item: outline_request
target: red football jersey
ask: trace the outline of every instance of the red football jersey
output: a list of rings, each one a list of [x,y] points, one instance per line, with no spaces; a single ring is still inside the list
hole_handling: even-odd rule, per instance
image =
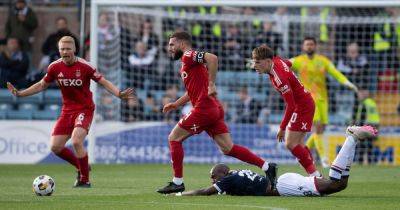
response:
[[[77,58],[77,60],[72,66],[68,66],[60,59],[51,63],[48,68],[48,71],[44,78],[44,82],[50,83],[56,81],[61,90],[63,101],[63,106],[62,111],[73,111],[85,109],[94,109],[95,107],[92,97],[92,93],[90,90],[90,81],[91,79],[97,82],[102,78],[102,75],[97,72],[95,68],[91,66],[88,62],[81,58]]]
[[[190,98],[192,104],[194,108],[206,108],[212,106],[218,105],[217,98],[208,96],[208,92],[209,78],[208,71],[204,63],[204,58],[205,52],[203,52],[192,50],[187,50],[181,58],[182,66],[180,70],[181,77],[184,83],[187,92]]]
[[[273,66],[271,70],[268,74],[271,81],[274,87],[283,97],[286,103],[286,107],[284,116],[280,125],[280,129],[285,129],[288,124],[291,117],[293,113],[296,109],[301,109],[304,107],[312,105],[313,107],[313,100],[310,93],[303,86],[296,76],[293,71],[290,70],[291,62],[287,60],[282,59],[279,57],[273,57]]]

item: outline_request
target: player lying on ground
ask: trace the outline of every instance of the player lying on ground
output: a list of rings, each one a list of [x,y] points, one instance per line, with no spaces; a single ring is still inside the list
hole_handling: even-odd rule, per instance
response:
[[[63,104],[61,113],[53,130],[51,141],[51,150],[58,156],[76,167],[78,174],[74,187],[90,187],[89,174],[88,156],[84,146],[84,140],[88,133],[93,117],[95,106],[90,89],[90,81],[93,80],[104,87],[108,91],[115,96],[125,100],[132,97],[133,89],[129,88],[123,91],[120,90],[96,71],[96,69],[83,59],[75,56],[75,43],[73,38],[69,36],[63,36],[58,43],[59,48],[60,58],[49,65],[47,73],[42,80],[28,88],[20,91],[15,88],[11,83],[7,83],[8,88],[14,96],[20,97],[24,97],[36,94],[44,90],[55,80],[61,91],[63,99]],[[76,155],[64,145],[71,138]]]
[[[320,172],[316,169],[310,150],[304,145],[304,140],[307,133],[311,131],[313,117],[315,109],[315,105],[310,93],[303,86],[290,69],[291,65],[290,61],[286,60],[274,55],[273,50],[265,45],[261,45],[252,51],[252,57],[254,65],[254,69],[260,74],[268,74],[272,85],[282,96],[286,104],[285,112],[277,136],[278,141],[285,141],[285,145],[298,160],[299,162],[310,176],[321,176]]]
[[[216,164],[211,170],[211,177],[213,185],[207,188],[182,193],[176,195],[211,195],[219,193],[225,193],[231,195],[274,196],[320,196],[335,193],[344,190],[347,186],[350,168],[353,161],[357,142],[372,138],[377,135],[377,130],[370,126],[352,126],[347,128],[347,137],[342,147],[332,165],[329,172],[330,179],[319,177],[306,177],[296,173],[286,173],[277,178],[276,189],[268,178],[257,174],[249,170],[243,170],[231,171],[227,165],[223,164]]]
[[[182,64],[180,71],[181,78],[185,86],[186,93],[175,102],[167,104],[163,107],[163,112],[168,112],[182,106],[190,101],[193,107],[191,111],[179,121],[179,123],[173,128],[168,137],[172,163],[174,174],[173,180],[166,186],[158,190],[157,192],[165,194],[184,191],[185,189],[183,182],[183,162],[184,154],[182,142],[192,135],[199,134],[204,130],[211,137],[225,155],[231,156],[243,161],[257,166],[266,172],[266,176],[273,176],[268,172],[273,170],[276,164],[272,163],[268,163],[253,153],[245,147],[233,143],[227,126],[224,120],[224,111],[221,104],[216,96],[216,89],[215,82],[218,65],[218,59],[216,55],[205,52],[193,50],[191,44],[191,36],[186,32],[176,32],[170,36],[168,48],[171,57],[175,60],[180,59]]]

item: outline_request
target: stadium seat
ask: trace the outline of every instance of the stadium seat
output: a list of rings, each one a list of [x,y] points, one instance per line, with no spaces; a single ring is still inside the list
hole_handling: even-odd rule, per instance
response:
[[[232,105],[237,104],[235,103],[239,100],[239,96],[234,92],[228,91],[230,92],[223,92],[219,93],[218,98],[219,96],[220,101],[225,102],[226,102]]]
[[[222,72],[218,72],[216,80],[216,84],[219,86],[230,86],[230,85],[235,83],[236,79],[237,79],[236,72],[224,71],[220,71]]]
[[[19,119],[28,120],[32,119],[32,117],[33,111],[31,110],[12,110],[7,112],[7,119]]]
[[[44,110],[41,110],[33,112],[33,119],[44,120],[53,120],[57,119],[60,114],[61,108],[62,107],[56,104],[47,104],[46,106],[45,104]]]
[[[41,104],[43,101],[43,92],[39,92],[41,93],[38,93],[34,95],[32,95],[28,97],[19,97],[16,99],[16,103],[19,104],[32,103],[37,104]]]
[[[43,99],[44,104],[61,104],[62,102],[62,98],[60,90],[53,90],[49,89],[51,90],[46,90],[44,93],[44,101]]]
[[[8,89],[0,89],[0,103],[14,103],[15,101],[15,97],[10,93]]]
[[[281,121],[283,116],[283,113],[279,113],[277,114],[269,114],[267,117],[267,122],[271,124],[280,124]]]
[[[1,104],[0,105],[0,119],[6,119],[7,115],[7,111],[8,113],[11,109],[12,111],[12,104],[7,103],[3,103]]]
[[[33,103],[25,103],[21,104],[18,104],[18,109],[16,110],[9,110],[7,113],[7,118],[10,119],[32,119],[33,113],[34,112],[38,110],[38,105]]]
[[[137,89],[136,91],[137,97],[143,100],[145,100],[147,95],[147,92],[144,90]]]

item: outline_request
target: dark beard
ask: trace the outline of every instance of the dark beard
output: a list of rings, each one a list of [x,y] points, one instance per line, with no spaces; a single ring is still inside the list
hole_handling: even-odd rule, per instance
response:
[[[312,57],[313,56],[315,52],[313,51],[309,51],[311,52],[306,52],[306,54],[310,57]]]
[[[174,55],[173,58],[173,60],[177,60],[181,58],[183,55],[183,51],[181,50],[177,50]]]

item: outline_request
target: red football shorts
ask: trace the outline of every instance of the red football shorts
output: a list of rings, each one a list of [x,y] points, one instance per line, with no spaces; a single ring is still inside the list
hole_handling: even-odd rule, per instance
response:
[[[220,105],[215,107],[206,109],[194,108],[186,115],[182,117],[178,124],[182,128],[186,130],[192,134],[198,134],[202,132],[202,131],[206,131],[209,136],[213,137],[217,135],[225,133],[229,133],[229,130],[224,120],[224,110]]]
[[[313,100],[310,100],[308,103],[302,106],[298,106],[295,110],[291,117],[290,121],[287,127],[288,129],[292,131],[305,132],[310,132],[312,127],[315,109],[315,104]]]
[[[61,114],[57,121],[52,134],[53,136],[58,135],[71,135],[74,128],[77,127],[81,127],[88,131],[92,122],[94,110],[80,110],[80,111],[68,112],[61,112]]]

